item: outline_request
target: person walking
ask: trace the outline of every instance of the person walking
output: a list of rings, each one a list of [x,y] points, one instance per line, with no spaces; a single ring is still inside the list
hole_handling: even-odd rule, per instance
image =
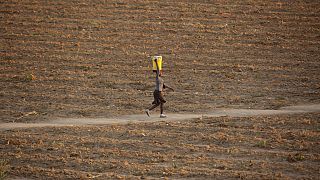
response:
[[[156,59],[154,60],[157,68],[156,73],[155,89],[153,93],[154,99],[155,100],[151,103],[154,104],[149,108],[145,110],[146,114],[150,117],[150,111],[151,111],[157,107],[160,106],[160,118],[165,118],[168,116],[164,115],[163,110],[164,103],[166,103],[166,100],[164,99],[163,92],[164,90],[169,89],[173,91],[175,90],[169,86],[164,84],[164,80],[162,78],[162,71],[159,70],[159,65],[158,67],[157,59]]]

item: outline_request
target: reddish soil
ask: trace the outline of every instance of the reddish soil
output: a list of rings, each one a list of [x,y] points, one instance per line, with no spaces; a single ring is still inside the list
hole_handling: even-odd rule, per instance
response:
[[[56,118],[104,118],[141,113],[152,101],[154,82],[149,56],[157,54],[163,56],[166,82],[177,90],[167,94],[166,113],[195,113],[207,112],[217,108],[277,109],[283,106],[320,103],[320,2],[308,0],[295,1],[251,0],[179,0],[175,1],[163,0],[84,0],[72,1],[9,0],[0,2],[0,122],[47,122]],[[297,115],[281,115],[275,116],[206,118],[180,122],[129,123],[124,125],[114,125],[34,128],[0,131],[0,179],[4,173],[11,177],[22,177],[42,179],[91,178],[171,178],[224,179],[228,178],[265,179],[317,179],[319,175],[319,113],[304,113]]]

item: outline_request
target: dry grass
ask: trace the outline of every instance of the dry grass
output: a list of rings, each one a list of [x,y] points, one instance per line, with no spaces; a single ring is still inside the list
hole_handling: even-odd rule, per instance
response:
[[[167,95],[166,112],[201,112],[217,107],[234,107],[272,109],[294,104],[320,103],[319,18],[320,2],[307,0],[276,3],[272,0],[260,1],[244,0],[224,1],[179,1],[119,0],[39,1],[26,1],[8,0],[0,4],[0,122],[20,122],[43,121],[58,117],[104,117],[138,113],[151,103],[154,80],[151,70],[151,64],[148,56],[158,54],[163,55],[166,82],[175,88],[177,92]],[[33,178],[71,179],[160,178],[194,178],[205,179],[212,178],[223,179],[230,178],[261,179],[317,179],[319,175],[319,114],[303,114],[305,115],[243,118],[211,118],[186,122],[167,122],[104,126],[61,128],[43,128],[7,131],[0,134],[0,157],[5,157],[9,165],[3,163],[0,172],[4,175]],[[162,9],[155,14],[153,9]]]
[[[7,161],[2,159],[0,159],[0,180],[4,180],[7,176],[7,174],[9,170],[9,166]]]
[[[147,178],[167,178],[171,179],[182,178],[211,178],[223,179],[230,178],[263,179],[317,179],[319,166],[319,124],[318,120],[320,113],[311,114],[250,117],[234,118],[228,117],[195,119],[190,121],[175,122],[131,123],[123,125],[110,125],[24,129],[7,131],[0,135],[1,141],[0,145],[1,151],[0,156],[7,158],[8,165],[13,168],[8,169],[8,176],[61,179],[70,178],[90,179],[94,177],[98,179],[131,178],[136,179]]]
[[[150,70],[151,64],[148,56],[156,54],[164,55],[165,81],[176,89],[176,93],[168,96],[168,110],[176,112],[187,111],[200,111],[205,108],[224,107],[250,107],[274,109],[283,106],[301,103],[319,103],[319,54],[317,50],[319,46],[317,39],[319,32],[317,14],[318,16],[319,2],[283,2],[281,6],[271,1],[253,1],[205,2],[197,3],[190,1],[149,1],[139,0],[134,2],[128,1],[99,1],[101,0],[69,2],[16,1],[10,0],[1,4],[1,14],[3,18],[0,22],[1,29],[0,76],[0,122],[17,121],[25,122],[38,121],[58,116],[69,117],[85,116],[90,117],[140,113],[152,100],[152,94],[154,77]],[[39,112],[37,116],[29,116],[18,119],[21,115],[33,111]],[[156,14],[151,12],[156,8],[162,9]]]

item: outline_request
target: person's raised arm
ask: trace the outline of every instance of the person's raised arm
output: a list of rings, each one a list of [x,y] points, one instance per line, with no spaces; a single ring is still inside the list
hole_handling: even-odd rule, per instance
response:
[[[159,77],[160,72],[159,67],[157,61],[157,59],[154,60],[155,62],[157,70],[156,73],[157,73],[157,77]]]

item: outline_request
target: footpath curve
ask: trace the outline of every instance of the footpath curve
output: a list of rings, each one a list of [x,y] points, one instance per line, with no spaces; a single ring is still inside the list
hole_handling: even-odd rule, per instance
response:
[[[314,104],[312,105],[304,105],[283,107],[278,110],[270,110],[248,109],[216,109],[210,112],[202,114],[188,113],[171,113],[167,114],[168,118],[159,118],[159,113],[153,113],[150,118],[146,114],[132,115],[122,116],[114,118],[64,118],[52,120],[47,122],[31,123],[0,123],[0,130],[7,130],[21,128],[49,127],[73,126],[86,125],[118,124],[125,123],[153,122],[160,121],[179,121],[188,120],[196,118],[207,117],[220,117],[224,116],[237,117],[256,116],[263,115],[271,115],[288,114],[305,113],[316,112],[320,112],[320,104]]]

